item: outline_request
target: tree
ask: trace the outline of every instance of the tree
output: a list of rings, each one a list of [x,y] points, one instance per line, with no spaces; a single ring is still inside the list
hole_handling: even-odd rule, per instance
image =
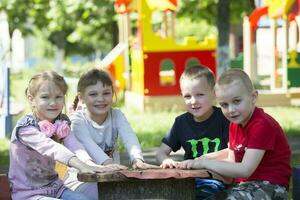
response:
[[[217,7],[218,12],[217,13],[217,20],[218,38],[217,59],[218,75],[222,74],[225,70],[229,68],[229,64],[230,60],[229,55],[229,31],[230,27],[229,16],[229,4],[230,0],[220,0]]]
[[[41,31],[45,36],[56,48],[56,56],[57,70],[60,71],[62,62],[65,55],[69,55],[74,53],[78,53],[87,55],[100,50],[100,49],[109,50],[117,41],[117,28],[114,9],[114,0],[48,0],[1,0],[0,5],[0,10],[3,10],[7,13],[10,26],[11,34],[15,29],[19,29],[24,35],[29,34],[33,34],[35,29]]]
[[[255,7],[254,0],[242,1],[218,0],[203,0],[199,1],[193,0],[185,1],[181,0],[179,14],[178,12],[178,17],[186,17],[190,18],[195,21],[201,20],[205,19],[208,23],[214,26],[217,26],[218,32],[218,38],[217,61],[217,67],[220,75],[225,69],[229,68],[229,35],[230,25],[242,23],[243,17],[249,14]]]

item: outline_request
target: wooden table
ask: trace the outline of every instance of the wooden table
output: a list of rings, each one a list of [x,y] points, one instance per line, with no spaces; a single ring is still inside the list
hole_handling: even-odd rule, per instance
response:
[[[108,199],[110,200],[119,199],[161,199],[184,200],[195,199],[195,177],[206,178],[210,176],[206,170],[192,170],[170,169],[148,169],[146,170],[123,170],[110,173],[83,174],[78,174],[78,180],[85,182],[98,182],[99,195],[100,199],[104,200]]]

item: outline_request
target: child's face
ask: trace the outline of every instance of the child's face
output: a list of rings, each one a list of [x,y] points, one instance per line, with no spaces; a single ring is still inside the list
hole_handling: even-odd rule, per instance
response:
[[[51,122],[60,114],[64,106],[64,95],[62,91],[52,82],[45,82],[41,84],[41,85],[35,96],[29,96],[29,100],[34,112],[40,120],[47,120]]]
[[[187,111],[193,115],[195,120],[198,121],[203,121],[209,118],[212,113],[212,106],[214,102],[215,98],[214,92],[207,82],[206,78],[204,77],[200,77],[202,78],[192,79],[194,80],[186,79],[182,80],[180,84],[181,88],[181,91]]]
[[[98,121],[97,119],[104,117],[106,117],[106,115],[111,108],[113,99],[113,95],[112,86],[103,86],[102,82],[99,81],[94,85],[87,86],[83,94],[78,95],[83,104],[85,104],[87,108],[88,112],[90,116],[93,120]]]
[[[258,92],[254,91],[251,93],[248,92],[246,88],[241,82],[242,81],[236,80],[238,81],[233,81],[232,83],[224,85],[217,85],[216,88],[216,97],[221,107],[223,113],[228,120],[234,123],[239,124],[243,126],[248,122],[251,117],[254,110],[257,97],[257,93]]]

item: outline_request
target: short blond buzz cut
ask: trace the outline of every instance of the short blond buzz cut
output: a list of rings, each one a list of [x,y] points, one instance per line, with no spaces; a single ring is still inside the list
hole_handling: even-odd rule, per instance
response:
[[[206,78],[208,85],[213,89],[215,85],[215,79],[214,74],[207,66],[200,64],[192,66],[191,67],[187,67],[182,74],[180,78],[180,83],[184,80],[188,79],[189,80],[198,79],[203,77]]]
[[[216,83],[216,86],[221,85],[226,85],[238,80],[239,81],[243,84],[249,93],[252,93],[255,89],[250,78],[247,73],[242,70],[238,69],[230,69],[225,71],[224,71],[218,79]]]

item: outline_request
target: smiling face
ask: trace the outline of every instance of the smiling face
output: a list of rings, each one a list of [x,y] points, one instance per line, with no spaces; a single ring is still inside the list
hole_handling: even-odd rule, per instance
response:
[[[36,96],[29,95],[28,98],[31,105],[34,113],[40,121],[41,120],[47,120],[51,122],[53,122],[56,117],[61,113],[65,103],[64,94],[60,89],[54,82],[50,81],[43,81],[45,82],[41,82],[41,84],[35,95]]]
[[[97,81],[97,83],[86,87],[83,93],[79,93],[79,98],[84,105],[85,103],[87,110],[88,114],[91,119],[100,124],[104,121],[107,115],[107,114],[111,108],[113,100],[113,91],[112,86],[104,85],[101,81]]]
[[[183,79],[180,84],[181,88],[181,91],[187,111],[193,115],[196,122],[197,121],[203,121],[207,119],[212,115],[213,109],[212,107],[214,102],[215,96],[213,90],[209,84],[208,85],[207,81],[205,77],[199,77],[201,78],[189,79]]]
[[[221,107],[223,113],[226,118],[233,123],[239,124],[243,126],[245,126],[251,117],[254,110],[257,97],[257,91],[253,90],[252,92],[249,92],[246,87],[242,82],[241,80],[236,80],[232,82],[231,83],[219,85],[217,83],[216,88],[216,97]]]

